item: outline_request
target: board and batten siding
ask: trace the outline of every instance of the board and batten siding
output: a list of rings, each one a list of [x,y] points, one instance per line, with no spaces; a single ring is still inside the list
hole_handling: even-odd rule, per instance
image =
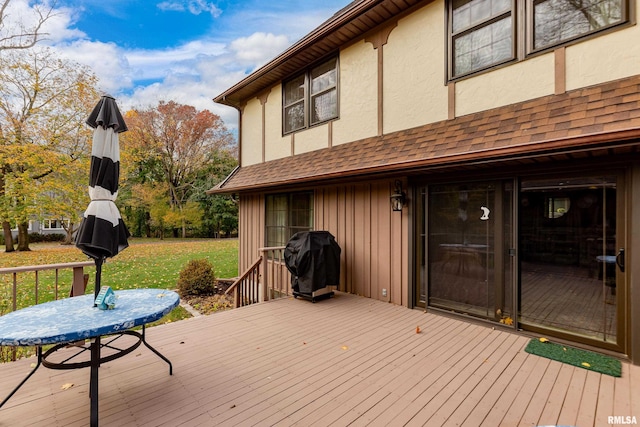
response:
[[[260,256],[259,249],[265,246],[265,240],[264,236],[265,230],[265,200],[263,195],[259,194],[252,194],[246,195],[244,194],[240,196],[239,211],[239,275],[245,272]]]
[[[409,306],[409,256],[409,221],[412,199],[402,212],[392,212],[390,204],[390,196],[393,191],[395,180],[380,180],[366,183],[319,187],[314,190],[314,230],[327,230],[333,234],[341,248],[341,276],[339,290],[401,305]],[[265,211],[263,194],[243,195],[240,207],[240,275],[259,257],[258,249],[264,246],[264,219]],[[386,297],[382,294],[386,288]]]

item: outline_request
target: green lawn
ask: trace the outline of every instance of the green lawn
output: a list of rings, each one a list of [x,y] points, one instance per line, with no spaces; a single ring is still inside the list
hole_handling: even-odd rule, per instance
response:
[[[190,259],[207,259],[213,264],[216,278],[229,278],[238,276],[238,239],[129,239],[130,246],[119,254],[105,262],[102,271],[102,286],[110,286],[115,290],[141,288],[175,289],[179,273]],[[29,252],[0,253],[0,267],[11,267],[85,261],[90,260],[76,247],[50,244],[32,244]],[[35,304],[35,273],[24,273],[18,275],[18,306],[22,307]],[[43,271],[38,274],[38,304],[55,298],[55,273],[51,271]],[[0,314],[10,310],[12,297],[12,276],[4,273],[0,278]],[[68,295],[71,282],[71,270],[61,270],[59,278],[59,296]],[[85,268],[85,273],[90,274],[87,292],[94,292],[95,267]]]
[[[129,239],[130,246],[115,257],[107,260],[103,266],[101,285],[110,286],[115,290],[140,288],[175,289],[180,272],[189,260],[198,259],[207,259],[213,264],[216,278],[230,278],[238,276],[238,239]],[[89,260],[81,251],[74,246],[46,243],[48,244],[30,244],[31,251],[7,253],[0,249],[0,268],[85,261]],[[37,278],[38,298],[36,302],[36,277],[34,272],[17,274],[17,304],[18,308],[53,300],[55,296],[55,271],[40,271]],[[0,315],[12,310],[13,278],[11,274],[0,274]],[[70,269],[59,271],[58,284],[59,299],[69,295],[72,274]],[[191,316],[183,307],[178,307],[156,324],[180,320]],[[95,280],[95,267],[91,266],[84,270],[90,277],[86,293],[93,293]],[[11,349],[3,347],[0,351],[0,362],[9,360]],[[32,349],[19,347],[17,357],[27,356],[32,353]]]

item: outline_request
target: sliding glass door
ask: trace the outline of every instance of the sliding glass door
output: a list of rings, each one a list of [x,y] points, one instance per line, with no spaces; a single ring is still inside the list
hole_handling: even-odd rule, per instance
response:
[[[420,191],[417,234],[417,268],[416,305],[446,310],[502,323],[544,335],[553,336],[619,351],[624,350],[626,288],[625,283],[624,172],[601,174],[584,173],[577,175],[480,182],[435,184],[423,187]]]
[[[620,330],[623,326],[620,308],[624,298],[624,248],[621,193],[622,175],[589,176],[536,179],[524,179],[521,183],[519,198],[520,266],[520,308],[519,323],[525,329],[573,337],[619,346],[623,335]]]
[[[421,296],[429,306],[470,314],[477,317],[511,323],[513,311],[513,263],[513,238],[511,213],[513,186],[510,182],[487,182],[481,183],[435,185],[430,187],[424,198],[429,213],[423,243],[428,273],[424,274],[426,281]]]

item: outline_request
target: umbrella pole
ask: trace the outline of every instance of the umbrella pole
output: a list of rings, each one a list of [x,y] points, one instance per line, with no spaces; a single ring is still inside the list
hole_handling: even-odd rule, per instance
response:
[[[95,281],[94,298],[94,307],[98,305],[95,303],[95,299],[97,299],[99,293],[101,288],[101,281],[102,265],[104,261],[104,258],[100,257],[95,259],[96,269]]]

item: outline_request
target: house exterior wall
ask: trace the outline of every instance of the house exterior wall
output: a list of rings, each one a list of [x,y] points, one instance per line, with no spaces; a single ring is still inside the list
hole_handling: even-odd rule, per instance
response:
[[[326,230],[332,233],[341,247],[341,285],[344,291],[396,304],[407,305],[409,284],[408,279],[408,209],[398,212],[391,212],[389,197],[395,182],[387,180],[378,180],[365,183],[321,188],[315,191],[315,229]]]
[[[328,231],[333,234],[341,248],[341,271],[340,290],[397,304],[408,305],[409,277],[408,267],[409,229],[409,218],[408,209],[398,212],[392,212],[390,208],[389,196],[395,181],[379,180],[370,182],[338,186],[328,186],[317,188],[314,192],[314,229]],[[259,248],[265,247],[264,214],[264,197],[258,194],[241,196],[239,226],[240,254],[239,258],[240,272],[244,271],[255,262],[259,255]]]
[[[640,74],[640,44],[636,41],[640,40],[640,26],[636,25],[599,37],[593,38],[566,48],[567,80],[567,90],[594,85],[606,81],[614,80]],[[636,14],[640,9],[640,1],[636,1],[635,8]],[[613,45],[617,48],[612,49]]]
[[[330,123],[325,123],[311,128],[303,132],[293,134],[290,138],[294,138],[294,154],[300,154],[329,147],[330,135]]]
[[[244,194],[240,196],[239,211],[239,222],[238,226],[239,232],[239,270],[240,274],[247,270],[259,256],[259,249],[264,247],[265,237],[265,205],[264,196],[259,194]]]
[[[332,144],[337,145],[376,135],[377,129],[377,87],[376,82],[378,78],[377,67],[377,54],[372,45],[362,40],[340,52],[340,102],[339,106],[341,119],[333,122]]]
[[[549,53],[490,72],[482,74],[455,83],[455,113],[457,117],[501,106],[536,98],[554,93],[554,53]]]
[[[459,116],[553,94],[555,90],[555,61],[554,52],[550,52],[490,72],[471,77],[455,84],[455,96],[456,116]],[[598,37],[591,38],[565,48],[566,64],[565,76],[566,80],[566,90],[572,90],[635,75],[640,73],[640,45],[631,41],[640,39],[640,26],[636,25]],[[611,49],[612,46],[624,46],[624,48]]]
[[[242,143],[242,167],[261,162],[263,138],[266,161],[321,149],[377,135],[379,113],[383,118],[383,133],[406,129],[446,119],[452,106],[456,117],[552,94],[556,88],[556,54],[552,51],[512,63],[494,70],[469,77],[455,83],[452,98],[445,80],[446,37],[444,0],[431,3],[398,20],[396,27],[392,29],[385,44],[377,49],[366,37],[341,49],[339,56],[339,119],[290,134],[282,136],[282,88],[280,84],[271,88],[264,107],[264,128],[262,106],[257,98],[249,100],[243,110]],[[585,40],[565,47],[566,91],[640,73],[640,44],[634,42],[640,39],[640,26],[634,25]],[[382,108],[378,111],[378,80],[382,74]],[[378,49],[383,50],[380,68]],[[635,9],[640,9],[640,0],[636,0]],[[611,45],[625,47],[611,49]]]
[[[443,13],[445,9],[444,2],[441,0],[424,7],[399,21],[397,27],[392,30],[384,49],[384,108],[384,133],[413,127],[446,119],[448,108],[448,89],[444,83],[445,33]]]
[[[264,130],[262,122],[262,110],[259,99],[255,98],[248,101],[242,110],[242,126],[241,130],[242,136],[242,143],[240,147],[240,157],[242,162],[242,166],[245,166],[262,162],[262,134]]]
[[[342,144],[376,135],[379,114],[383,115],[383,133],[406,129],[446,119],[452,103],[455,117],[553,94],[556,89],[556,53],[548,52],[455,82],[453,86],[453,99],[444,78],[446,53],[445,1],[437,0],[398,20],[382,46],[376,46],[366,37],[341,49],[339,55],[339,119],[287,135],[282,135],[282,84],[275,85],[264,95],[248,100],[242,111],[242,167],[262,162],[273,160]],[[387,235],[405,235],[408,227],[387,216],[389,189],[382,190],[379,184],[360,185],[316,193],[316,229],[327,229],[335,233],[340,243],[349,247],[354,242],[362,242],[367,250],[374,250],[371,245],[382,244],[373,255],[349,253],[355,263],[346,274],[346,287],[354,292],[381,299],[381,288],[370,280],[370,261],[384,256],[407,252],[409,242],[402,238],[402,245],[381,249]],[[640,31],[640,26],[634,25],[564,47],[566,91],[640,73]],[[242,196],[240,234],[249,241],[242,242],[241,267],[249,266],[257,255],[257,249],[264,244],[264,197],[256,196]],[[396,289],[388,299],[395,303],[406,302]],[[372,276],[387,277],[390,273],[382,266],[378,266],[381,270]],[[378,83],[382,88],[381,112],[378,107]],[[363,241],[369,233],[375,233],[376,242]],[[354,219],[364,212],[366,220]],[[640,9],[640,0],[636,0],[635,9]],[[358,203],[362,206],[354,211],[353,206]],[[614,50],[610,46],[626,46]],[[408,275],[406,271],[397,277]]]
[[[640,75],[640,25],[630,25],[601,34],[452,82],[446,82],[446,27],[444,0],[436,0],[341,48],[339,54],[339,116],[334,120],[286,135],[282,135],[282,85],[274,85],[267,93],[247,101],[242,112],[242,167],[266,161],[275,160],[334,147],[334,151],[366,138],[376,143],[365,146],[374,151],[382,144],[401,138],[390,134],[434,123],[444,129],[456,116],[461,118],[455,135],[449,133],[437,142],[443,146],[461,144],[457,135],[464,133],[467,116],[506,106],[498,116],[487,116],[487,120],[509,123],[514,104],[562,94],[543,105],[556,107],[558,111],[534,111],[519,122],[528,124],[538,116],[552,117],[536,130],[558,146],[594,123],[582,123],[581,110],[574,114],[563,113],[574,94],[566,92]],[[444,172],[428,165],[419,170],[369,173],[373,178],[364,182],[364,172],[354,183],[339,175],[332,185],[318,179],[312,183],[303,175],[304,183],[288,181],[259,193],[242,193],[240,207],[240,268],[242,272],[258,258],[258,249],[265,245],[265,193],[314,190],[314,229],[331,231],[342,249],[340,290],[409,307],[417,306],[418,257],[416,248],[421,238],[413,231],[431,214],[424,200],[417,200],[437,181],[446,185],[482,181],[488,176],[511,180],[516,193],[519,180],[538,175],[542,171],[535,154],[507,163],[510,170],[484,168],[481,161]],[[601,153],[610,148],[598,146],[598,160],[590,161],[592,154],[573,147],[565,153],[545,159],[544,171],[554,178],[566,174],[565,165],[584,174],[598,168],[597,161],[608,162],[613,156],[628,176],[621,183],[619,196],[625,200],[624,212],[626,236],[618,241],[626,247],[629,268],[620,287],[623,297],[618,299],[625,324],[620,330],[622,347],[613,349],[640,363],[640,304],[637,279],[640,238],[640,224],[635,219],[640,203],[640,169],[634,162],[640,155],[640,149],[630,149],[628,163],[622,150],[608,156]],[[408,206],[398,213],[390,210],[389,199],[398,178],[409,193]],[[512,140],[512,132],[503,130],[501,142],[511,147],[532,142],[524,130],[519,141]],[[617,136],[607,135],[601,144],[624,145],[629,141],[617,141]],[[593,132],[598,137],[612,129],[595,123]],[[587,90],[591,100],[607,84]],[[517,199],[513,204],[514,229],[518,228]],[[638,99],[639,93],[626,91],[621,97]],[[487,151],[495,148],[478,142],[479,150]],[[622,111],[615,120],[627,120],[629,113]],[[519,251],[516,235],[509,250]],[[636,14],[640,8],[639,0],[631,8]],[[424,133],[416,132],[416,147]],[[473,126],[480,128],[485,124],[478,119]],[[557,123],[570,114],[570,122]],[[492,137],[483,132],[479,139]],[[560,98],[565,104],[553,106]],[[593,110],[604,105],[589,105]],[[519,281],[515,272],[512,283]],[[407,152],[415,149],[405,144]]]

